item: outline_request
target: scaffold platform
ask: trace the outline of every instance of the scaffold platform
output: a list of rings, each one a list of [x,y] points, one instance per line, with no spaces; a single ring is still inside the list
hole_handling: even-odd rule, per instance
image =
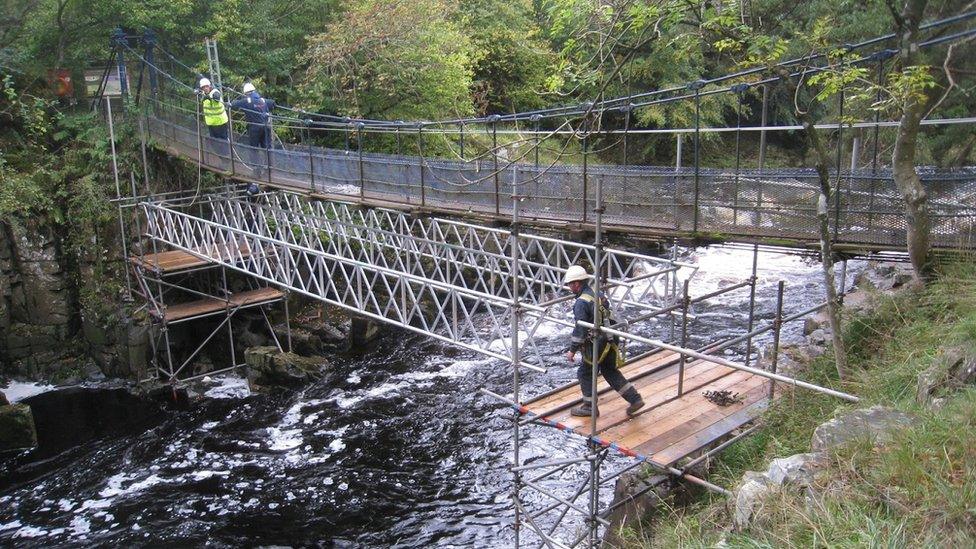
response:
[[[130,257],[130,261],[136,266],[151,272],[163,274],[171,274],[188,271],[212,265],[223,259],[234,257],[245,258],[250,255],[250,249],[245,241],[235,247],[225,246],[221,249],[216,245],[196,249],[193,253],[182,250],[172,250]]]
[[[599,401],[596,437],[606,446],[615,446],[624,453],[645,457],[661,466],[670,466],[717,441],[756,418],[768,404],[769,380],[760,376],[702,360],[687,361],[684,367],[682,389],[679,397],[680,354],[669,351],[659,351],[625,366],[620,370],[641,394],[646,406],[632,418],[625,414],[626,401],[614,392],[601,376],[598,386]],[[525,402],[523,406],[531,416],[539,417],[546,423],[588,438],[591,434],[589,417],[573,417],[569,409],[581,403],[581,393],[577,382]],[[724,407],[705,398],[704,391],[728,391],[739,396],[738,401]]]
[[[181,321],[200,318],[223,313],[228,309],[246,308],[273,303],[284,298],[284,292],[270,287],[263,287],[256,289],[232,294],[226,300],[217,298],[209,298],[165,306],[162,320],[169,324]]]

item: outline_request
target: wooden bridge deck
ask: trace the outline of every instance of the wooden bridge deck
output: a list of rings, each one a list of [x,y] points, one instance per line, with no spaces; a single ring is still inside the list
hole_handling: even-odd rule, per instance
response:
[[[686,364],[682,397],[677,395],[678,375],[678,354],[668,351],[661,351],[623,367],[621,371],[642,395],[646,405],[634,418],[625,415],[626,402],[600,378],[598,387],[600,416],[597,421],[597,436],[641,455],[662,466],[670,465],[725,436],[754,419],[767,405],[769,382],[766,378],[697,359]],[[572,417],[568,411],[582,401],[578,384],[573,384],[528,401],[524,404],[531,412],[567,426],[583,436],[590,435],[589,417]],[[720,406],[704,398],[703,391],[727,390],[740,395],[742,401],[726,406]]]
[[[214,245],[196,249],[193,253],[181,250],[171,250],[131,257],[130,262],[148,271],[164,274],[171,274],[199,268],[204,266],[216,264],[215,259],[225,259],[239,256],[244,259],[250,255],[250,250],[246,241],[236,245],[232,244],[224,246]]]

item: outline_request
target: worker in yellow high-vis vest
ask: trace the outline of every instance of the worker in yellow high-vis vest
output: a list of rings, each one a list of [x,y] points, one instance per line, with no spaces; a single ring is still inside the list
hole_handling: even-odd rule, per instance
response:
[[[220,91],[214,88],[210,80],[206,78],[200,78],[198,91],[202,101],[202,113],[210,136],[216,138],[224,140],[228,140],[228,123],[229,119],[227,111],[222,101]]]

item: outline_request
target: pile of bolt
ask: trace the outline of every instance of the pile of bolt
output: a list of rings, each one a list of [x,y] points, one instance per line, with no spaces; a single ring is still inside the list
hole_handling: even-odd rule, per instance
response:
[[[705,399],[719,406],[725,407],[742,401],[743,397],[737,393],[733,393],[728,390],[720,390],[718,391],[705,391],[702,393]]]

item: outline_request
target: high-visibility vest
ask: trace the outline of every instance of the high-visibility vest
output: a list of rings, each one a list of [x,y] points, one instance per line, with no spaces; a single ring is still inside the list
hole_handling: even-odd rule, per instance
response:
[[[203,99],[202,105],[202,109],[206,125],[211,126],[215,126],[226,125],[228,122],[228,116],[225,108],[222,102],[211,99],[207,97]]]

